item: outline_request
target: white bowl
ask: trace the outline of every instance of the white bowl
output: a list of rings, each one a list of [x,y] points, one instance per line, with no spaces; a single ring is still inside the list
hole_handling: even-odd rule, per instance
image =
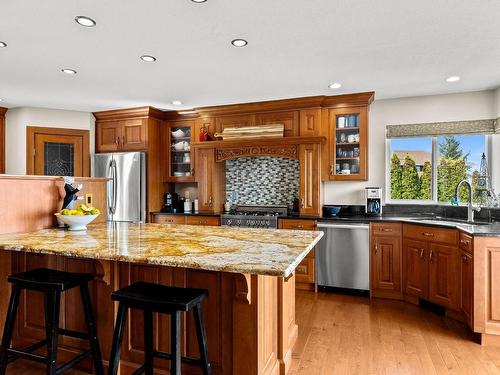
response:
[[[176,151],[181,151],[185,150],[185,148],[187,144],[185,141],[180,141],[182,142],[175,143],[173,146]]]
[[[100,214],[92,215],[83,215],[79,216],[75,215],[61,215],[60,213],[56,213],[55,216],[60,220],[69,226],[69,231],[82,231],[87,229],[86,226],[96,219]]]
[[[172,131],[171,133],[174,139],[175,138],[181,138],[185,136],[186,135],[185,132],[180,129],[179,129],[175,131]]]

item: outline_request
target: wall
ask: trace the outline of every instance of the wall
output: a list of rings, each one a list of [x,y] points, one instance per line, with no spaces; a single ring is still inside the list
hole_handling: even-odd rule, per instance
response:
[[[95,137],[94,132],[95,120],[91,112],[84,112],[25,107],[9,109],[6,114],[6,173],[9,174],[21,175],[26,173],[26,126],[33,126],[61,128],[81,129],[90,131],[90,152],[94,153],[94,143]]]
[[[496,95],[494,91],[486,91],[441,95],[380,100],[376,100],[371,106],[369,123],[369,180],[365,182],[324,182],[324,204],[364,204],[364,188],[368,186],[383,186],[385,195],[385,152],[386,148],[385,127],[389,124],[398,124],[428,122],[485,119],[490,119],[496,117],[495,106],[500,110],[500,92],[498,89]],[[495,135],[494,146],[500,150],[500,135]],[[500,151],[496,151],[494,155],[498,167],[500,164]],[[500,191],[498,180],[500,176],[495,176],[496,180],[495,190]]]

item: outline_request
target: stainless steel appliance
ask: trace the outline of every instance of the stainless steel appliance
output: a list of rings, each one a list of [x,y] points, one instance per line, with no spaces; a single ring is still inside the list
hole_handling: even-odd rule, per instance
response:
[[[365,187],[365,212],[367,215],[378,216],[382,215],[382,188],[378,187]]]
[[[110,153],[96,154],[92,155],[92,176],[97,177],[105,177],[109,178],[107,196],[107,208],[108,220],[113,221],[136,222],[144,222],[146,219],[146,154],[143,152],[127,152],[125,153]]]
[[[317,285],[322,286],[353,289],[360,290],[369,290],[369,225],[361,223],[342,223],[318,222],[317,229],[325,233],[323,240],[319,242],[316,248],[316,257]]]
[[[287,206],[267,206],[245,205],[239,205],[231,209],[230,213],[221,215],[221,225],[225,226],[238,227],[265,228],[278,228],[278,216],[287,216]]]

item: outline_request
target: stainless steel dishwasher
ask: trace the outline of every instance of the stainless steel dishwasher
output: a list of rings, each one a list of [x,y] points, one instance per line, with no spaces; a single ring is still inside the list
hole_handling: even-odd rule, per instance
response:
[[[360,290],[369,290],[369,225],[357,223],[334,223],[318,222],[317,228],[325,233],[324,239],[318,243],[316,250],[316,255],[317,285],[322,286]]]

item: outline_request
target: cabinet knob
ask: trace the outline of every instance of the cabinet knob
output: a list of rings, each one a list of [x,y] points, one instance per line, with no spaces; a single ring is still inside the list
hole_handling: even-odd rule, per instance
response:
[[[465,263],[466,261],[467,263],[468,259],[466,255],[462,255],[462,258]]]
[[[378,243],[376,240],[375,245],[375,255],[379,254],[378,253]]]

